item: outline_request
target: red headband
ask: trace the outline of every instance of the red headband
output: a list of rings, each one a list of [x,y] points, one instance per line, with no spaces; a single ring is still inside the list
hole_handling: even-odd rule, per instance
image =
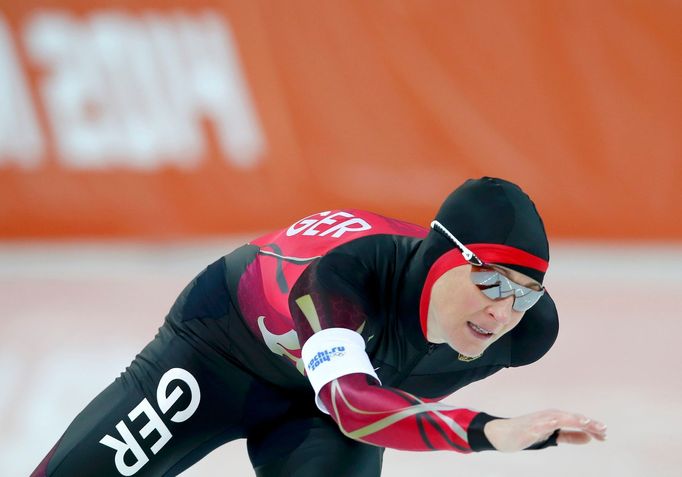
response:
[[[522,250],[505,245],[497,244],[469,244],[465,246],[486,263],[502,263],[519,265],[537,270],[543,273],[547,272],[548,266],[547,261]],[[432,288],[436,280],[451,269],[468,263],[458,248],[454,248],[439,257],[429,270],[420,298],[420,321],[423,334],[427,338],[427,327],[428,307]]]

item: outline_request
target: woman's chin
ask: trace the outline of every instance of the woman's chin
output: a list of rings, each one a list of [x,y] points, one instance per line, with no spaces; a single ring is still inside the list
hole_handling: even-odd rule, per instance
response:
[[[465,351],[458,351],[462,356],[467,357],[473,359],[480,357],[483,353],[484,350],[472,351],[474,350],[469,350]]]
[[[462,355],[467,357],[474,358],[480,356],[484,351],[486,347],[479,344],[481,343],[468,343],[463,340],[450,340],[448,343],[450,347]]]

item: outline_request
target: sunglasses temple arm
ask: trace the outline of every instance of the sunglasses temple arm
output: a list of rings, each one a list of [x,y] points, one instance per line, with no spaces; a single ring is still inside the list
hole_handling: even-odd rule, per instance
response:
[[[464,257],[470,264],[478,266],[482,266],[483,262],[470,250],[463,244],[453,235],[438,221],[435,220],[431,222],[431,227],[435,229],[436,227],[450,239],[458,248]]]

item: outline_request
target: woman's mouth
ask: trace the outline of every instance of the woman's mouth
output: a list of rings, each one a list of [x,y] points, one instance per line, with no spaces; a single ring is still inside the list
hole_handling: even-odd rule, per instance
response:
[[[494,333],[494,332],[481,327],[467,320],[467,324],[469,328],[476,337],[480,339],[487,339],[491,337]]]

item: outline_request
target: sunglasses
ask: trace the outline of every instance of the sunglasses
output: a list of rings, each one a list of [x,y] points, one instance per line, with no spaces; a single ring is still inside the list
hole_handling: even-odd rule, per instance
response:
[[[537,289],[524,286],[510,279],[507,275],[508,271],[504,267],[485,263],[463,244],[439,222],[435,220],[431,224],[432,228],[442,234],[453,242],[467,262],[473,266],[470,276],[472,281],[485,296],[493,300],[503,299],[510,296],[514,297],[512,309],[518,312],[525,312],[538,302],[545,292],[544,286],[536,282]]]

